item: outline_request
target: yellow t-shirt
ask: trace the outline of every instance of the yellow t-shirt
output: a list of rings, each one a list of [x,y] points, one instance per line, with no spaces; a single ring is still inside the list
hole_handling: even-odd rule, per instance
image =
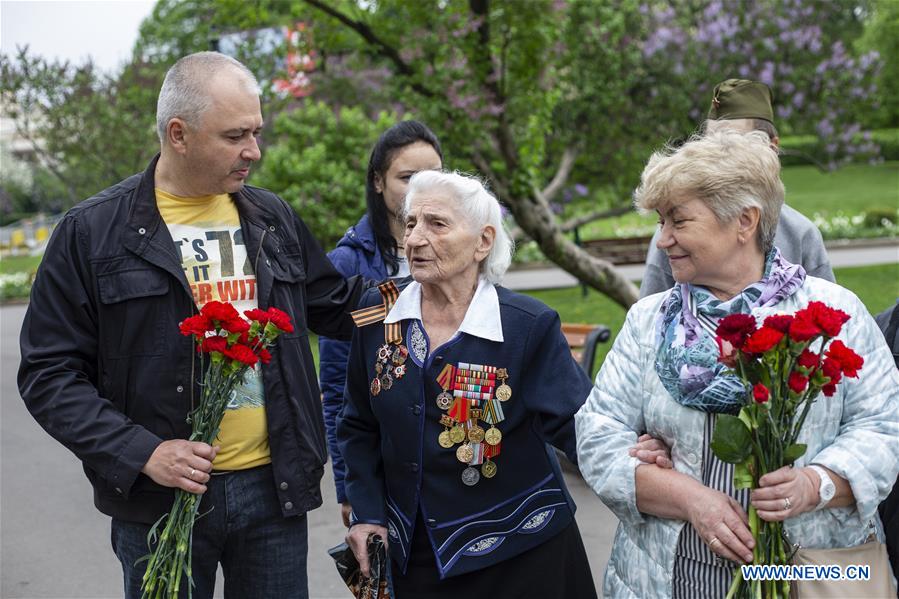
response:
[[[184,271],[198,307],[214,300],[232,303],[240,313],[258,307],[255,274],[243,241],[238,212],[231,198],[226,194],[189,198],[175,196],[156,188],[157,206],[176,246],[180,251]],[[245,382],[236,388],[227,407],[216,443],[222,447],[213,463],[216,470],[242,470],[271,462],[261,375],[258,366],[248,373]]]

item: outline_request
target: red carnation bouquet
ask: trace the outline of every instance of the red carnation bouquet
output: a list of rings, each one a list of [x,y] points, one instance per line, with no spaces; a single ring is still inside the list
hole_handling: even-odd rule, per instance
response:
[[[210,360],[205,372],[199,405],[189,414],[188,420],[192,425],[192,433],[189,440],[213,444],[216,438],[232,392],[256,363],[268,364],[272,358],[269,350],[279,335],[294,331],[289,316],[277,308],[247,310],[243,319],[232,304],[213,301],[204,305],[199,314],[187,318],[179,324],[182,335],[193,336],[199,353]],[[201,496],[177,489],[172,510],[153,525],[148,536],[148,545],[157,547],[145,558],[148,562],[141,589],[143,598],[177,598],[183,576],[187,579],[189,597],[192,589],[191,551],[193,526],[198,514]]]
[[[734,314],[721,320],[716,330],[721,362],[730,368],[746,385],[747,396],[738,416],[719,414],[711,446],[716,456],[724,462],[735,464],[734,482],[737,489],[758,488],[761,476],[791,464],[806,453],[807,446],[797,441],[805,419],[820,393],[831,397],[843,377],[857,377],[864,360],[836,337],[850,317],[843,311],[831,308],[820,302],[810,302],[807,307],[791,315],[771,315],[758,327],[752,315]],[[792,552],[783,532],[783,523],[762,521],[751,505],[748,516],[755,543],[752,563],[771,565],[791,563]],[[786,580],[744,581],[739,567],[727,596],[764,599],[790,598],[790,583]]]

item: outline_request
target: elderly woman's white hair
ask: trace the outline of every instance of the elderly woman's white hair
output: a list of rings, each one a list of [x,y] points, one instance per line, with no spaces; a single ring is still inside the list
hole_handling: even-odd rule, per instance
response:
[[[711,132],[701,137],[695,136],[678,148],[668,146],[652,155],[641,176],[641,183],[634,193],[634,206],[642,212],[662,211],[680,202],[695,198],[705,202],[721,223],[732,222],[746,208],[757,207],[760,212],[757,240],[760,249],[767,253],[772,247],[785,192],[780,176],[780,163],[776,152],[772,150],[768,136],[761,131],[743,132],[721,130]]]
[[[478,178],[457,172],[427,170],[416,173],[410,180],[406,194],[403,212],[404,219],[409,213],[417,198],[425,192],[442,191],[447,193],[449,200],[465,218],[466,225],[473,231],[480,231],[481,227],[491,225],[495,231],[494,243],[490,252],[480,266],[480,271],[490,283],[499,284],[511,262],[514,246],[513,242],[505,227],[499,202]]]

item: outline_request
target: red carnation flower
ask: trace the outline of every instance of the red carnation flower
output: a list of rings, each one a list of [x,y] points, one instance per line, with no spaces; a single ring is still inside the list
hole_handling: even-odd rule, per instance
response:
[[[789,375],[788,384],[789,388],[796,393],[802,393],[806,389],[809,379],[805,376],[798,372],[794,371]]]
[[[244,312],[245,316],[251,321],[258,321],[263,327],[268,323],[270,319],[268,312],[257,308],[257,309],[248,310]]]
[[[273,324],[284,333],[291,333],[294,329],[289,316],[284,312],[274,307],[270,307],[267,312],[271,323]]]
[[[799,366],[810,370],[816,368],[819,362],[819,355],[807,349],[805,349],[798,357],[797,362]]]
[[[716,335],[729,342],[735,349],[742,349],[744,344],[749,336],[756,331],[756,322],[754,318],[747,314],[733,314],[725,317],[720,321],[716,329]]]
[[[207,331],[213,328],[210,320],[206,316],[199,314],[187,318],[182,321],[179,326],[181,334],[186,336],[194,335],[202,339]]]
[[[767,352],[780,342],[780,340],[784,337],[784,333],[775,329],[764,326],[750,336],[743,347],[743,351],[748,353],[759,354]]]
[[[220,352],[225,352],[227,345],[227,341],[224,337],[218,336],[214,336],[205,338],[202,344],[201,350],[208,353],[213,351]]]
[[[239,344],[235,344],[228,348],[224,352],[225,356],[229,358],[243,363],[249,366],[254,366],[258,360],[257,356],[250,348],[245,345]]]
[[[756,403],[760,404],[764,404],[769,400],[770,394],[768,389],[762,383],[758,383],[752,388],[753,397]]]
[[[766,318],[764,322],[764,326],[777,330],[784,334],[788,333],[790,326],[794,319],[794,315],[773,315]]]
[[[222,328],[226,329],[230,333],[244,333],[250,331],[250,324],[238,316],[234,318],[221,323]]]
[[[239,314],[232,304],[215,301],[211,301],[206,303],[201,310],[201,314],[203,314],[212,320],[221,322],[224,321],[228,321],[239,318]]]
[[[821,334],[821,330],[812,319],[808,317],[800,311],[796,316],[790,325],[789,334],[790,339],[796,342],[802,342],[810,340]]]
[[[260,361],[264,364],[269,364],[271,360],[271,355],[269,351],[265,348],[260,348],[259,353],[259,357]]]
[[[821,302],[815,301],[811,301],[804,311],[808,318],[812,321],[829,337],[834,337],[838,335],[844,323],[850,319],[849,315],[843,311],[832,308]]]
[[[835,360],[839,363],[842,372],[845,376],[852,377],[858,377],[858,370],[864,365],[864,359],[847,346],[840,340],[834,340],[825,355]]]
[[[822,387],[822,391],[825,396],[829,397],[833,396],[836,391],[836,384],[832,383],[828,383]]]
[[[829,384],[835,385],[840,382],[842,375],[842,369],[840,363],[836,360],[830,357],[826,357],[822,365],[822,373],[830,379]]]

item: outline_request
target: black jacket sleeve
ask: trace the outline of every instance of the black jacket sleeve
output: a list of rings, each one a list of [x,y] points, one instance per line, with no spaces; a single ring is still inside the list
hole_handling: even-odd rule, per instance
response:
[[[141,469],[162,440],[142,427],[133,423],[98,391],[98,338],[97,313],[87,252],[81,239],[77,219],[69,214],[54,231],[37,274],[20,336],[21,361],[18,374],[18,387],[27,408],[41,426],[107,482],[111,489],[126,497]]]
[[[309,328],[317,334],[342,340],[349,340],[352,336],[354,325],[349,313],[356,308],[362,293],[367,285],[365,280],[360,276],[345,278],[336,269],[302,220],[295,216],[298,237],[303,245],[302,252],[305,259],[307,304],[307,313]]]

